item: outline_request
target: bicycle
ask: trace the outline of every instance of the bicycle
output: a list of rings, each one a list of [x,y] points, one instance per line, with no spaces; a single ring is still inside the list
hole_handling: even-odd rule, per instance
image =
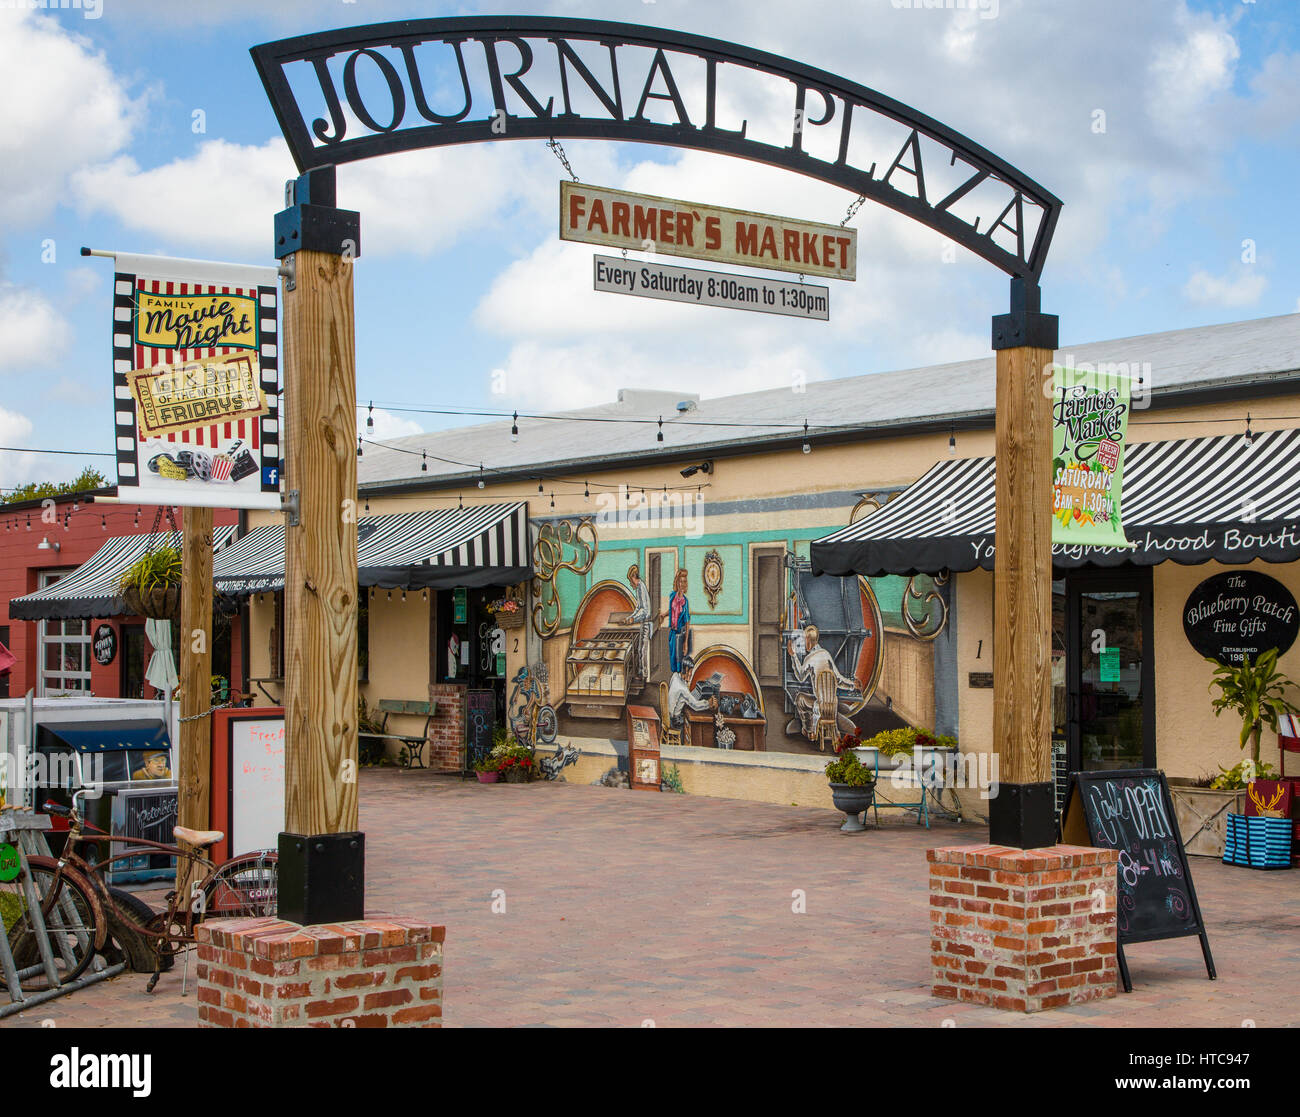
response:
[[[69,819],[68,841],[59,859],[33,855],[26,859],[50,940],[60,963],[58,985],[74,981],[105,948],[113,924],[115,941],[130,953],[133,943],[121,941],[134,935],[153,956],[153,972],[145,991],[152,993],[164,969],[170,967],[175,956],[195,942],[195,928],[206,918],[274,916],[277,908],[278,856],[272,849],[249,853],[215,864],[203,852],[225,836],[220,832],[173,827],[174,836],[190,848],[123,835],[110,835],[86,823],[76,809],[47,801],[45,812]],[[101,874],[114,864],[146,853],[175,856],[189,889],[169,891],[164,911],[156,911],[135,894],[110,887]],[[36,985],[20,984],[24,990],[50,987],[48,973],[31,973],[38,953],[37,929],[25,906],[15,913],[12,901],[4,921],[18,970]],[[129,850],[97,861],[81,855],[80,847],[100,843],[127,843]],[[96,833],[88,838],[83,831],[88,827]]]
[[[546,696],[537,676],[544,676],[544,670],[537,666],[532,674],[527,666],[521,666],[513,680],[514,685],[508,704],[510,726],[517,740],[533,749],[538,744],[552,744],[557,736],[558,720],[554,708],[543,700]],[[522,701],[516,704],[516,697],[522,697]]]

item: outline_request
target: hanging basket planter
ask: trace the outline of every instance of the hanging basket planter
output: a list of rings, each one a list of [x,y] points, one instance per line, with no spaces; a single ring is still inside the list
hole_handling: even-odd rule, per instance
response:
[[[522,627],[524,620],[524,614],[522,610],[508,612],[502,611],[494,611],[493,615],[496,625],[503,630]]]
[[[142,590],[137,587],[124,587],[122,593],[129,612],[152,619],[174,619],[179,612],[180,596],[180,586],[176,584],[168,584]]]

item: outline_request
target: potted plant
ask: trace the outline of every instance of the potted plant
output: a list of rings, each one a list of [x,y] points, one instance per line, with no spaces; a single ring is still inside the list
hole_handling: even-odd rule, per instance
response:
[[[176,615],[179,607],[182,571],[182,558],[179,550],[169,545],[147,553],[129,567],[121,576],[120,587],[123,598],[130,612],[153,619],[170,619]]]
[[[860,832],[866,829],[860,817],[872,804],[874,798],[875,780],[874,769],[864,765],[851,747],[846,747],[843,740],[837,747],[838,757],[827,764],[825,772],[828,779],[835,807],[846,815],[846,820],[840,828],[842,832]]]
[[[528,782],[536,772],[535,751],[512,736],[494,746],[485,763],[492,765],[499,774],[498,779],[508,783],[519,783]]]
[[[1260,741],[1262,729],[1266,726],[1276,732],[1280,716],[1300,712],[1285,696],[1286,689],[1294,685],[1286,676],[1277,671],[1278,649],[1274,648],[1261,654],[1253,666],[1247,654],[1239,666],[1221,664],[1211,658],[1206,659],[1215,667],[1208,689],[1218,688],[1220,693],[1212,704],[1217,718],[1225,709],[1236,713],[1242,721],[1238,747],[1244,749],[1249,740],[1252,747],[1251,758],[1257,770],[1260,765]]]
[[[902,758],[918,760],[921,779],[929,786],[942,786],[947,757],[957,751],[957,740],[950,736],[936,734],[924,728],[906,726],[879,732],[865,742],[858,741],[853,747],[861,760],[870,768],[897,769],[906,762]]]
[[[498,762],[488,756],[474,764],[474,770],[480,783],[488,784],[498,782],[500,778],[500,772],[497,766]]]
[[[524,603],[511,593],[490,603],[489,610],[493,613],[497,626],[503,629],[510,629],[521,627],[524,621]]]

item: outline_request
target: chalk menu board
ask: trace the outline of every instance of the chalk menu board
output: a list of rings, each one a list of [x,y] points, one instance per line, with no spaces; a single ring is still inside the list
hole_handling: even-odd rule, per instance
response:
[[[496,694],[492,689],[471,689],[466,692],[466,716],[467,770],[486,758],[493,746],[493,733],[496,727]]]
[[[1215,978],[1215,970],[1164,772],[1152,769],[1075,772],[1062,825],[1062,838],[1065,843],[1117,850],[1117,922],[1120,968],[1126,991],[1132,991],[1123,951],[1124,944],[1195,935],[1200,939],[1210,979]]]
[[[232,719],[228,723],[230,754],[230,803],[227,855],[234,856],[263,849],[276,849],[280,832],[284,830],[285,742],[285,723],[282,715],[277,717]]]

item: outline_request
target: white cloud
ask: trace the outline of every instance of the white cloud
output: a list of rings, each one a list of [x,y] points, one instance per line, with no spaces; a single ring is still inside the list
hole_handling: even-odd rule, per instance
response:
[[[1256,303],[1267,286],[1267,278],[1253,270],[1242,270],[1220,276],[1215,276],[1202,269],[1198,269],[1189,278],[1183,289],[1183,294],[1188,300],[1197,305],[1218,307],[1241,307]]]
[[[68,198],[67,181],[70,174],[83,165],[112,157],[128,142],[143,107],[143,100],[132,100],[125,92],[126,85],[112,70],[102,53],[94,51],[86,40],[63,29],[57,21],[19,9],[0,11],[0,104],[6,107],[0,115],[0,224],[27,223],[43,219]]]
[[[0,488],[13,488],[36,478],[39,462],[36,454],[5,451],[0,453]],[[29,443],[33,428],[31,421],[24,415],[0,407],[0,446],[20,446]]]
[[[368,410],[358,412],[357,433],[367,439],[381,442],[424,432],[424,427],[420,422],[397,415],[382,408],[374,408],[372,412]],[[367,427],[367,417],[373,417],[374,423],[373,430]]]
[[[0,283],[0,371],[53,365],[64,350],[69,327],[63,317],[41,293],[29,288]]]

